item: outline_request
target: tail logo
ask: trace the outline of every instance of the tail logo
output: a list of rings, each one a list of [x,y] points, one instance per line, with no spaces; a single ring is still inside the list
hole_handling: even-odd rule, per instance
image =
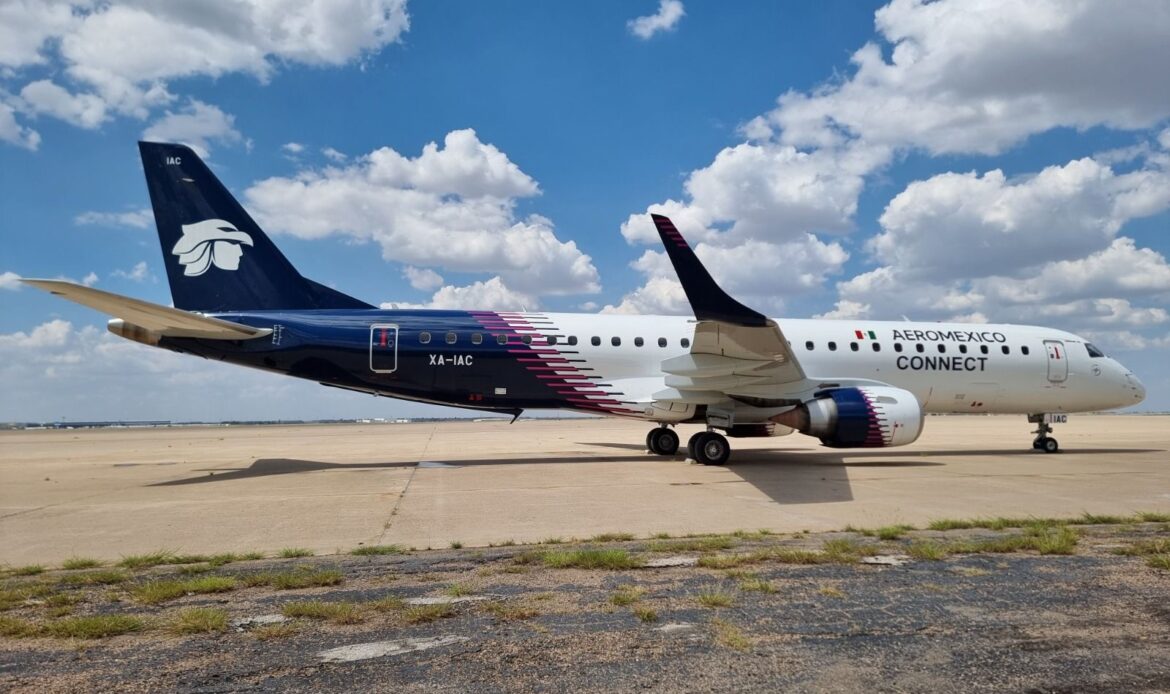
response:
[[[210,219],[188,225],[181,225],[183,235],[171,250],[172,254],[178,256],[179,262],[184,266],[184,275],[194,277],[206,273],[212,265],[222,270],[233,271],[238,269],[244,245],[253,246],[251,236],[235,228],[233,224],[220,219]]]

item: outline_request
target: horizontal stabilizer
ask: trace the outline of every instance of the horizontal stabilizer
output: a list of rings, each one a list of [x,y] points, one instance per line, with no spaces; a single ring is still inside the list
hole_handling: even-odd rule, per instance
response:
[[[22,279],[22,282],[74,302],[97,310],[161,336],[236,340],[257,338],[271,334],[271,329],[254,327],[201,315],[103,291],[62,280]]]

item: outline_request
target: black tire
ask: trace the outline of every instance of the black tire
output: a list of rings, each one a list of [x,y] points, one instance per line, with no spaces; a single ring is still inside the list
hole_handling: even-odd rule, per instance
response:
[[[656,454],[666,456],[672,456],[678,451],[679,445],[679,438],[673,430],[666,427],[660,427],[651,431],[648,437],[649,449]]]
[[[647,433],[645,441],[647,450],[653,453],[657,453],[654,447],[655,443],[654,439],[657,429],[652,429]],[[1038,448],[1038,444],[1033,446]]]
[[[1043,442],[1043,450],[1047,453],[1055,453],[1059,451],[1059,445],[1056,439],[1050,437],[1046,437]]]
[[[730,457],[730,446],[726,438],[716,432],[703,432],[695,442],[695,461],[705,465],[724,465]]]
[[[1038,438],[1033,441],[1033,449],[1038,450],[1043,450],[1043,438]]]
[[[697,442],[706,432],[700,432],[696,433],[690,437],[687,446],[687,455],[690,460],[697,460],[696,453],[696,448]]]

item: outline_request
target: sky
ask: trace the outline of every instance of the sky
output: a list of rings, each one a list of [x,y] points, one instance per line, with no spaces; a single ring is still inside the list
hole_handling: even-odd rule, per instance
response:
[[[0,0],[0,421],[291,419],[424,416],[452,411],[360,395],[144,347],[107,334],[104,316],[20,285],[18,277],[61,277],[166,305],[170,299],[135,142],[140,139],[179,141],[194,146],[305,276],[382,306],[686,314],[688,307],[653,231],[648,212],[669,214],[719,281],[740,300],[773,316],[1043,324],[1084,335],[1138,373],[1150,392],[1141,410],[1170,410],[1170,82],[1170,5],[1162,0],[962,0],[810,3],[608,0],[584,3],[373,0],[138,0],[116,1]]]

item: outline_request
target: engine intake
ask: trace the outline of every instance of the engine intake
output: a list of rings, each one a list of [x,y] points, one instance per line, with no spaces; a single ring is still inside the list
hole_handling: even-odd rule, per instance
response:
[[[877,386],[832,389],[818,392],[814,397],[789,411],[772,417],[771,421],[819,438],[825,446],[842,448],[865,447],[888,447],[905,445],[915,442],[922,430],[924,414],[915,396],[905,389]]]

